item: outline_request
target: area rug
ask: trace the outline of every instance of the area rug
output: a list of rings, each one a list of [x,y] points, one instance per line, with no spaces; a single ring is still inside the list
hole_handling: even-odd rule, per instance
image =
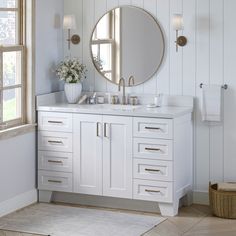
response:
[[[165,218],[158,216],[153,216],[142,214],[130,213],[126,213],[115,211],[104,210],[84,208],[65,206],[50,204],[42,204],[40,203],[11,214],[0,219],[0,229],[5,230],[11,230],[21,232],[31,233],[55,236],[140,236],[165,220]]]
[[[49,235],[36,234],[32,234],[20,232],[18,231],[19,232],[7,230],[0,230],[0,236],[47,236]]]

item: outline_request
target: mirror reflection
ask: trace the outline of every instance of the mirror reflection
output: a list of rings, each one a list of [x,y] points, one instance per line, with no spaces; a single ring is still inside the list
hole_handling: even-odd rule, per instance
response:
[[[98,71],[103,77],[116,84],[119,83],[120,78],[124,78],[126,82],[126,86],[128,86],[128,79],[133,75],[132,84],[137,85],[143,83],[154,75],[157,71],[162,63],[164,52],[164,40],[162,31],[156,20],[148,13],[140,8],[125,6],[126,7],[121,7],[111,10],[100,19],[94,29],[91,39],[91,54],[94,65]]]

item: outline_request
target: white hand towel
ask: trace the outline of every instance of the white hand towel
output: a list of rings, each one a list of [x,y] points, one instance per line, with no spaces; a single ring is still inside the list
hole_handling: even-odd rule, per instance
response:
[[[223,191],[231,191],[236,192],[236,183],[218,183],[218,190]]]
[[[221,120],[221,114],[222,94],[222,90],[221,86],[215,85],[203,85],[202,90],[202,106],[201,104],[202,120],[205,121],[211,121],[220,122]]]

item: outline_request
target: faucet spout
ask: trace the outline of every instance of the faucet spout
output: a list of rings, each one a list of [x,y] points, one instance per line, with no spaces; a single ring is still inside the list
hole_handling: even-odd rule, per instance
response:
[[[121,104],[124,105],[126,105],[126,101],[125,90],[125,82],[124,78],[122,78],[119,80],[118,91],[121,91],[121,85],[123,85],[123,91]]]

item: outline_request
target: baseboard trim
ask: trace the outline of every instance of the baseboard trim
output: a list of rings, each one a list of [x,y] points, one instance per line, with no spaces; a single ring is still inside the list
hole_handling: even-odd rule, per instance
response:
[[[38,198],[36,189],[34,189],[30,191],[16,196],[15,197],[0,203],[0,217],[4,216],[20,209],[37,202],[37,198]]]
[[[209,196],[208,192],[206,192],[194,191],[193,194],[193,203],[198,204],[205,205],[209,205]]]
[[[90,206],[106,208],[110,208],[128,210],[140,211],[154,213],[159,213],[160,211],[158,206],[158,202],[145,201],[130,199],[125,199],[110,197],[100,196],[71,193],[53,192],[52,202],[66,204],[73,204],[77,205]]]

